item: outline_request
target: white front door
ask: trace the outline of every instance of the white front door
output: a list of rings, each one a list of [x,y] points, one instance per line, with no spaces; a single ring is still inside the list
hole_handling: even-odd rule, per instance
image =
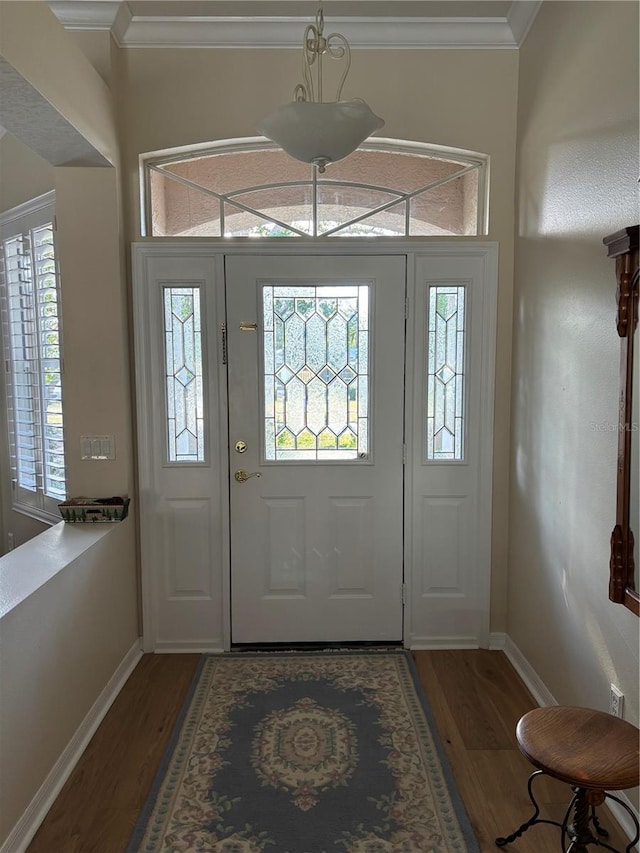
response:
[[[287,242],[276,257],[257,243],[144,244],[134,247],[134,303],[144,650],[148,651],[222,651],[235,642],[398,640],[413,648],[488,646],[489,638],[497,253],[495,244],[463,243],[404,244],[349,240],[349,256],[337,257],[333,246]],[[241,470],[262,475],[237,483],[233,475]],[[401,517],[404,503],[404,579],[402,575]],[[228,364],[220,325],[228,322]],[[266,325],[263,308],[280,301]],[[406,458],[403,493],[403,393]],[[401,631],[403,579],[407,602]],[[234,449],[240,440],[248,446],[243,454]],[[304,288],[288,295],[279,288]],[[225,263],[228,310],[225,315]]]
[[[404,256],[287,256],[231,256],[226,259],[226,276],[230,469],[231,635],[232,643],[394,641],[402,639],[404,354],[406,263]]]

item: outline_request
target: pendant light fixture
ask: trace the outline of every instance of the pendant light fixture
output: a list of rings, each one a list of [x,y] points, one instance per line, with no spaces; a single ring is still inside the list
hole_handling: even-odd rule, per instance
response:
[[[324,16],[321,8],[317,13],[315,23],[306,27],[303,40],[303,82],[294,87],[294,100],[275,109],[256,127],[260,132],[283,148],[289,155],[301,161],[314,164],[322,174],[327,165],[342,159],[354,151],[372,133],[384,126],[384,121],[372,112],[366,102],[360,99],[341,100],[342,89],[351,65],[351,52],[347,39],[337,32],[324,36]],[[324,57],[345,61],[345,67],[338,85],[335,100],[323,101],[323,61]]]

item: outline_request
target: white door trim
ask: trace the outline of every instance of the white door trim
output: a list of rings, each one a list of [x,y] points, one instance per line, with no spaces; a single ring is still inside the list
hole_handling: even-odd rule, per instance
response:
[[[482,626],[477,637],[448,638],[443,644],[435,637],[426,642],[412,642],[412,636],[420,635],[410,623],[411,590],[409,565],[410,521],[405,522],[405,580],[407,586],[407,603],[404,620],[404,643],[414,648],[489,646],[489,630],[491,571],[491,540],[494,400],[495,384],[495,344],[497,317],[498,244],[494,242],[401,240],[354,240],[342,238],[329,238],[312,240],[283,238],[274,241],[248,240],[194,240],[166,241],[150,240],[132,244],[136,396],[138,427],[138,456],[141,526],[141,572],[144,651],[209,651],[220,650],[168,639],[158,646],[158,628],[153,597],[150,593],[151,567],[145,545],[152,533],[145,527],[144,514],[149,510],[154,479],[152,456],[143,438],[150,434],[150,409],[147,402],[153,398],[149,368],[150,333],[146,302],[148,258],[208,257],[212,260],[216,281],[223,281],[224,257],[228,255],[307,255],[324,253],[334,255],[406,255],[409,287],[415,289],[415,270],[418,257],[474,257],[483,259],[484,270],[483,331],[484,342],[481,370],[481,398],[480,431],[481,453],[479,488],[479,529],[477,545],[477,564],[480,577],[478,601]],[[230,649],[230,555],[228,513],[228,502],[223,501],[219,546],[220,565],[225,567],[218,580],[224,605],[219,633],[222,649]],[[219,406],[217,425],[226,432],[228,402],[226,382],[220,382]],[[412,324],[407,324],[407,376],[414,376],[414,335]],[[223,373],[221,335],[216,328],[216,346],[211,345],[211,352],[216,351],[215,369],[220,377]],[[218,470],[229,471],[228,446],[222,440],[219,447]],[[406,424],[412,424],[413,394],[406,393]],[[405,497],[411,494],[411,467],[409,458],[405,467]],[[224,316],[223,288],[219,287],[216,297],[218,317]]]

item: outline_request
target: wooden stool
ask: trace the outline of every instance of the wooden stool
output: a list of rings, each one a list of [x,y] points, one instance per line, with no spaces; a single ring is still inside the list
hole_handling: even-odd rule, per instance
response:
[[[630,814],[636,829],[636,836],[624,850],[630,853],[640,837],[640,826],[634,813],[623,801],[607,792],[633,788],[640,784],[639,730],[631,724],[604,712],[583,708],[563,706],[553,706],[533,710],[524,715],[517,724],[516,737],[520,751],[537,770],[530,776],[528,783],[529,796],[535,810],[533,816],[508,837],[497,838],[495,844],[501,847],[514,841],[536,823],[548,823],[561,827],[561,852],[566,853],[587,853],[587,845],[595,844],[617,853],[615,849],[595,836],[590,827],[591,823],[600,837],[609,835],[599,822],[594,809],[608,799],[614,800]],[[540,809],[533,795],[532,786],[533,780],[542,773],[571,785],[573,795],[562,823],[539,818]],[[565,847],[568,836],[571,845]]]

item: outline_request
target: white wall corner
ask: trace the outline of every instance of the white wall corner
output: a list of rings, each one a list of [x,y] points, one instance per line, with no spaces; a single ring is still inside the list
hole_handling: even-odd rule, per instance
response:
[[[122,2],[118,4],[119,8],[111,30],[112,37],[118,47],[123,48],[126,34],[133,19],[133,14],[127,2]]]
[[[513,35],[513,39],[518,48],[521,47],[532,24],[542,4],[542,0],[514,0],[511,5],[507,18],[508,23],[511,29]]]
[[[506,642],[507,636],[504,632],[491,632],[489,635],[489,646],[488,646],[490,650],[504,650]]]
[[[142,656],[139,637],[130,648],[58,759],[25,811],[0,848],[0,853],[25,853],[29,844],[108,711]]]

